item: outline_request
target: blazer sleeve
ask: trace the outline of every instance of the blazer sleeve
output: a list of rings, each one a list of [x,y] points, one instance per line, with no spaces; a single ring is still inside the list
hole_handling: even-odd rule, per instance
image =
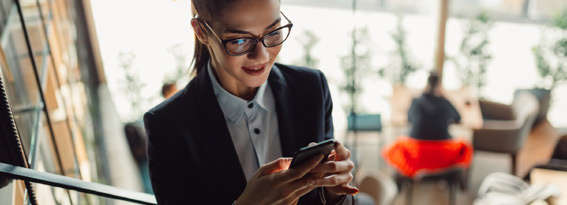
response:
[[[324,129],[325,133],[325,140],[334,138],[334,131],[332,115],[333,104],[328,85],[327,80],[323,73],[319,72],[320,74],[322,86],[323,98],[323,104],[325,117],[324,121],[325,125]]]
[[[180,204],[184,204],[196,202],[204,199],[196,186],[197,182],[191,183],[187,183],[197,179],[195,169],[191,169],[192,166],[190,161],[184,161],[181,164],[175,160],[186,154],[183,150],[178,147],[180,143],[176,143],[175,140],[181,140],[161,127],[165,122],[156,118],[150,111],[144,115],[144,123],[149,140],[148,145],[148,154],[150,177],[154,193],[157,201],[159,205]]]

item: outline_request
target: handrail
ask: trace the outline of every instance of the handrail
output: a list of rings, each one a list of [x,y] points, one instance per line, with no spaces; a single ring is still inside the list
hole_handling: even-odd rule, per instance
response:
[[[39,171],[22,167],[0,162],[0,176],[4,175],[11,178],[57,187],[77,191],[84,193],[93,194],[104,197],[114,199],[126,201],[141,204],[157,205],[157,203],[154,195],[145,193],[131,191],[122,189],[107,185],[79,180],[74,178]]]

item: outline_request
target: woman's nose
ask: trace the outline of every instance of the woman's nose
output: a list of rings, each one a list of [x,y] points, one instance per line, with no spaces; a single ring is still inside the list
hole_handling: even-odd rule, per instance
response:
[[[268,48],[265,47],[262,43],[263,42],[258,42],[256,45],[255,49],[251,52],[249,53],[248,57],[262,63],[267,62],[269,59],[269,55]]]

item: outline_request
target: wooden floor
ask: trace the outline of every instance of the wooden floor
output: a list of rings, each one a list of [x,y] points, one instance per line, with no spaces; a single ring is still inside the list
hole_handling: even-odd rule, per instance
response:
[[[517,175],[523,177],[529,170],[532,166],[542,163],[546,163],[549,159],[559,135],[557,130],[553,128],[549,122],[545,121],[535,126],[527,139],[525,144],[518,155],[518,170]],[[469,190],[465,192],[460,192],[457,197],[457,204],[472,204],[479,186],[483,179],[489,174],[495,172],[509,172],[510,168],[510,160],[508,155],[495,153],[481,152],[476,152],[473,159],[472,171],[470,181]],[[385,143],[390,143],[385,140],[381,142],[380,137],[372,136],[364,136],[364,134],[358,138],[357,147],[361,172],[365,173],[380,172],[381,180],[391,182],[392,180],[383,176],[391,176],[393,170],[386,165],[380,156],[378,147]],[[413,192],[413,204],[425,205],[430,204],[448,204],[448,195],[446,185],[442,183],[424,183],[416,186]],[[405,190],[398,193],[396,188],[385,189],[386,192],[393,192],[394,197],[391,204],[405,204]]]

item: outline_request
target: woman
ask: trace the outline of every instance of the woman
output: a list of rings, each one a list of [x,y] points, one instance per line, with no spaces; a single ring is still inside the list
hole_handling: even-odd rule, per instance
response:
[[[184,89],[146,113],[144,119],[149,138],[148,154],[152,185],[159,204],[339,204],[352,199],[346,195],[358,193],[357,189],[349,184],[352,179],[350,172],[353,168],[349,150],[339,143],[327,162],[319,163],[324,157],[319,156],[294,168],[289,168],[293,152],[310,143],[333,138],[332,103],[326,79],[320,71],[274,63],[277,56],[292,27],[292,23],[280,10],[280,0],[192,0],[193,16],[191,23],[196,39],[193,69],[196,76]]]
[[[461,119],[459,114],[450,102],[443,96],[438,74],[432,72],[428,79],[428,83],[424,92],[420,97],[413,100],[408,113],[408,120],[411,124],[410,137],[402,137],[384,150],[383,155],[386,160],[402,175],[412,178],[420,174],[426,174],[435,173],[451,167],[460,167],[467,168],[470,164],[472,157],[472,147],[468,144],[459,140],[453,140],[449,134],[448,130],[451,123],[459,123]]]

